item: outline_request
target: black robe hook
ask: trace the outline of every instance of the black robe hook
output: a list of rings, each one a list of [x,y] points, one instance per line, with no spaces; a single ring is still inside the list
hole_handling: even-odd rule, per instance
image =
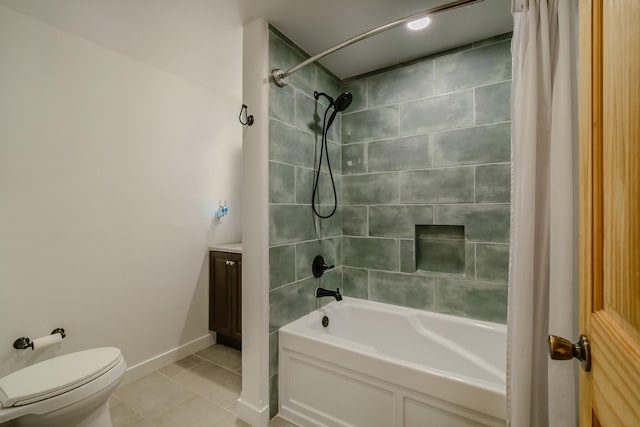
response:
[[[252,115],[248,115],[247,105],[242,103],[242,107],[239,116],[239,120],[242,125],[245,125],[252,126],[254,122],[254,116]],[[244,113],[245,120],[243,122],[243,111]]]

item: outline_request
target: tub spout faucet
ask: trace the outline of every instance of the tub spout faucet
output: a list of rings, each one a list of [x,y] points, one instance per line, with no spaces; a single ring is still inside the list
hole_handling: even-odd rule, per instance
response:
[[[339,291],[339,288],[336,289],[336,291],[333,291],[322,288],[316,288],[315,291],[315,296],[318,298],[327,296],[331,296],[335,298],[337,301],[341,301],[342,297]]]

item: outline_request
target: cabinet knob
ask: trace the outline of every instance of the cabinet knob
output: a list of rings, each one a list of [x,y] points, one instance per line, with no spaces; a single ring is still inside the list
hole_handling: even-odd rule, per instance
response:
[[[225,261],[225,262],[227,266],[231,266],[235,265],[235,261],[230,261],[229,260]]]

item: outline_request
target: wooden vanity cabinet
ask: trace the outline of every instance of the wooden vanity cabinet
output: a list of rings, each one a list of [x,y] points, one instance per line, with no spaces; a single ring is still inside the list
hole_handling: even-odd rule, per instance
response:
[[[214,251],[210,251],[209,264],[210,268],[209,277],[209,329],[216,332],[217,342],[241,350],[241,328],[242,272],[242,254]]]

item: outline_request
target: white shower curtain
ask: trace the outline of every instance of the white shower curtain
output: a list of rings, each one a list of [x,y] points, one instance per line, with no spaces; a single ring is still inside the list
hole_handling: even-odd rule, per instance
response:
[[[575,31],[577,5],[571,0],[513,0],[514,33],[512,41],[513,71],[511,104],[512,120],[512,193],[509,281],[507,395],[509,420],[511,427],[575,427],[577,423],[575,363],[549,361],[547,343],[549,333],[575,340],[577,316],[576,300],[577,262],[576,175],[575,171],[577,134],[576,93],[577,82],[575,62],[576,40]]]

